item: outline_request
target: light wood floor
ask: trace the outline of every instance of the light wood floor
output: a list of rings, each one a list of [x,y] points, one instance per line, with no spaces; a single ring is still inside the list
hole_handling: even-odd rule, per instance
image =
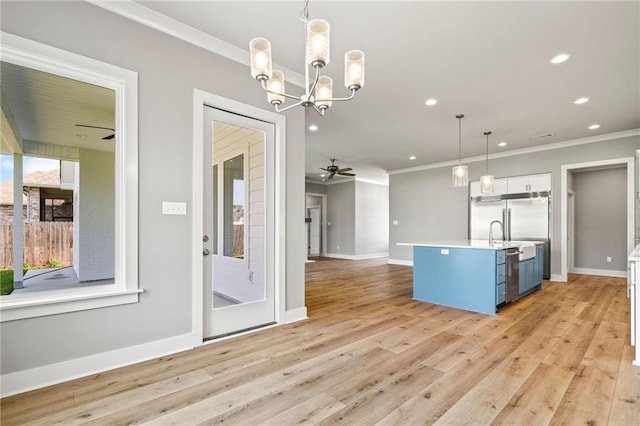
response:
[[[574,275],[568,284],[544,283],[544,289],[506,307],[494,317],[412,301],[412,268],[385,264],[385,260],[353,261],[320,259],[307,265],[307,320],[208,345],[189,351],[1,400],[1,425],[33,424],[181,424],[281,425],[298,424],[465,424],[544,425],[549,424],[640,425],[640,368],[632,366],[625,279]]]

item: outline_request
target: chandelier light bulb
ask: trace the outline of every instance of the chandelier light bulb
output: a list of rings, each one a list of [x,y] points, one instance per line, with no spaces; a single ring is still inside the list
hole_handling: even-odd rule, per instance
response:
[[[319,108],[324,109],[329,108],[332,104],[332,85],[333,83],[331,78],[327,76],[321,76],[318,80],[315,91],[315,100]]]
[[[285,99],[284,95],[285,91],[284,88],[285,84],[284,79],[284,75],[281,71],[277,70],[273,70],[272,74],[272,78],[267,82],[267,97],[269,102],[273,105],[279,105],[284,103]]]
[[[271,45],[269,41],[263,38],[255,38],[250,41],[251,69],[251,74],[253,78],[262,81],[267,80],[272,77]]]
[[[363,52],[357,50],[353,50],[345,53],[345,87],[350,90],[358,90],[364,86],[364,62],[365,56]]]
[[[329,63],[330,55],[330,27],[327,21],[320,19],[313,19],[307,25],[307,44],[306,48],[307,52],[307,63],[313,67],[321,68]]]

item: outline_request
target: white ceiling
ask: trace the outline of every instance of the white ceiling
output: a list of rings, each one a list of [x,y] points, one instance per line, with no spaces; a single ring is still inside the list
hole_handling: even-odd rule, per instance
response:
[[[323,118],[307,109],[306,125],[316,124],[320,130],[306,133],[306,178],[320,180],[320,167],[327,167],[330,158],[337,158],[339,167],[353,167],[359,178],[386,182],[388,171],[455,160],[458,155],[458,123],[454,115],[462,113],[462,156],[467,158],[485,155],[485,131],[492,130],[489,151],[496,153],[640,128],[640,1],[621,2],[497,2],[343,1],[311,0],[310,18],[325,18],[331,23],[331,63],[322,71],[333,77],[335,96],[348,95],[342,84],[343,56],[347,50],[360,49],[366,53],[366,84],[353,101],[334,104]],[[299,17],[305,2],[297,1],[145,1],[112,3],[112,7],[126,10],[129,6],[161,14],[246,51],[250,39],[259,36],[270,39],[275,63],[298,74],[289,78],[288,91],[299,94],[302,90],[290,81],[300,81],[303,74],[303,26]],[[112,106],[114,101],[95,98],[112,95],[96,92],[90,87],[72,89],[59,83],[38,82],[61,89],[50,100],[40,99],[10,92],[25,73],[2,65],[3,103],[9,103],[24,139],[79,146],[93,138],[98,147],[105,130],[87,129],[79,133],[76,122],[113,128],[113,110],[84,105],[61,118],[63,98],[76,90],[85,91],[81,98]],[[548,61],[561,51],[572,55],[567,62],[555,66]],[[28,119],[22,111],[38,111],[38,125]],[[260,91],[259,84],[252,80],[247,67],[247,84]],[[591,98],[585,105],[572,104],[581,95]],[[433,96],[439,103],[429,108],[423,102]],[[531,137],[552,132],[553,136],[539,140]],[[586,128],[595,122],[602,126],[595,131]],[[502,140],[509,144],[503,148],[496,146]],[[47,127],[47,135],[36,133]],[[64,140],[52,141],[52,134]],[[30,84],[38,83],[31,75]]]
[[[333,105],[323,118],[311,110],[307,110],[307,125],[317,124],[318,132],[308,132],[306,142],[307,178],[319,178],[319,167],[326,167],[330,158],[338,158],[340,166],[353,166],[359,177],[385,180],[385,171],[455,160],[458,155],[458,123],[454,115],[462,113],[462,157],[484,156],[486,142],[483,131],[492,131],[489,150],[494,153],[640,128],[640,2],[522,2],[315,1],[310,2],[310,18],[324,18],[331,23],[331,61],[325,72],[333,77],[335,95],[348,94],[342,85],[343,55],[347,50],[360,49],[366,53],[366,84],[353,101]],[[138,1],[138,3],[245,50],[251,38],[261,36],[271,40],[274,62],[303,75],[303,26],[299,18],[304,1],[238,1]],[[561,51],[572,55],[566,63],[551,65],[549,60]],[[583,105],[574,105],[573,101],[583,95],[591,100]],[[423,104],[431,96],[439,101],[433,108]],[[537,140],[531,137],[552,132],[552,137]],[[594,122],[602,126],[596,130],[586,129]],[[247,68],[247,84],[259,85],[252,81]],[[299,93],[299,88],[289,84],[289,91]],[[509,144],[503,148],[496,146],[502,140]]]
[[[75,124],[114,128],[115,114],[115,94],[113,90],[9,63],[3,61],[0,65],[0,77],[2,92],[2,109],[12,124],[19,139],[33,142],[106,151],[114,151],[114,140],[104,140],[101,138],[114,134],[110,130],[80,127]]]

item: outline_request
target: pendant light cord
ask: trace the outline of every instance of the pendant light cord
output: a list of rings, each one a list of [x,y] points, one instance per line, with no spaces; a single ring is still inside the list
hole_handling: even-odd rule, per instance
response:
[[[458,118],[459,122],[459,166],[461,166],[461,120],[464,116],[464,114],[459,114],[455,117]]]
[[[489,155],[488,150],[489,140],[489,136],[492,132],[490,131],[484,132],[484,134],[485,136],[486,134],[486,173],[488,176],[488,171]]]

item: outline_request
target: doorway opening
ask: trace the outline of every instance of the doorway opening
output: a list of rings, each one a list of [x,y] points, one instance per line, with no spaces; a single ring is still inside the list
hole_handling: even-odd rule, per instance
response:
[[[561,167],[561,251],[561,271],[559,281],[567,282],[570,262],[570,243],[569,224],[573,223],[576,227],[576,216],[581,208],[577,205],[580,195],[572,189],[574,173],[603,170],[626,168],[625,180],[627,185],[624,190],[626,205],[623,215],[624,226],[626,230],[624,234],[626,249],[625,253],[629,253],[634,247],[635,224],[634,219],[635,202],[634,197],[634,181],[635,177],[634,158],[631,157],[565,165]],[[627,276],[621,274],[625,271],[617,272],[613,270],[609,271],[605,269],[575,269],[575,263],[578,252],[574,250],[572,263],[574,263],[574,271],[584,273],[609,274],[613,276]],[[570,202],[574,203],[572,210],[574,214],[570,217]],[[609,260],[609,256],[604,256],[605,262],[610,262],[614,259]],[[575,195],[569,194],[570,189]],[[576,237],[577,230],[574,234],[574,241]]]

